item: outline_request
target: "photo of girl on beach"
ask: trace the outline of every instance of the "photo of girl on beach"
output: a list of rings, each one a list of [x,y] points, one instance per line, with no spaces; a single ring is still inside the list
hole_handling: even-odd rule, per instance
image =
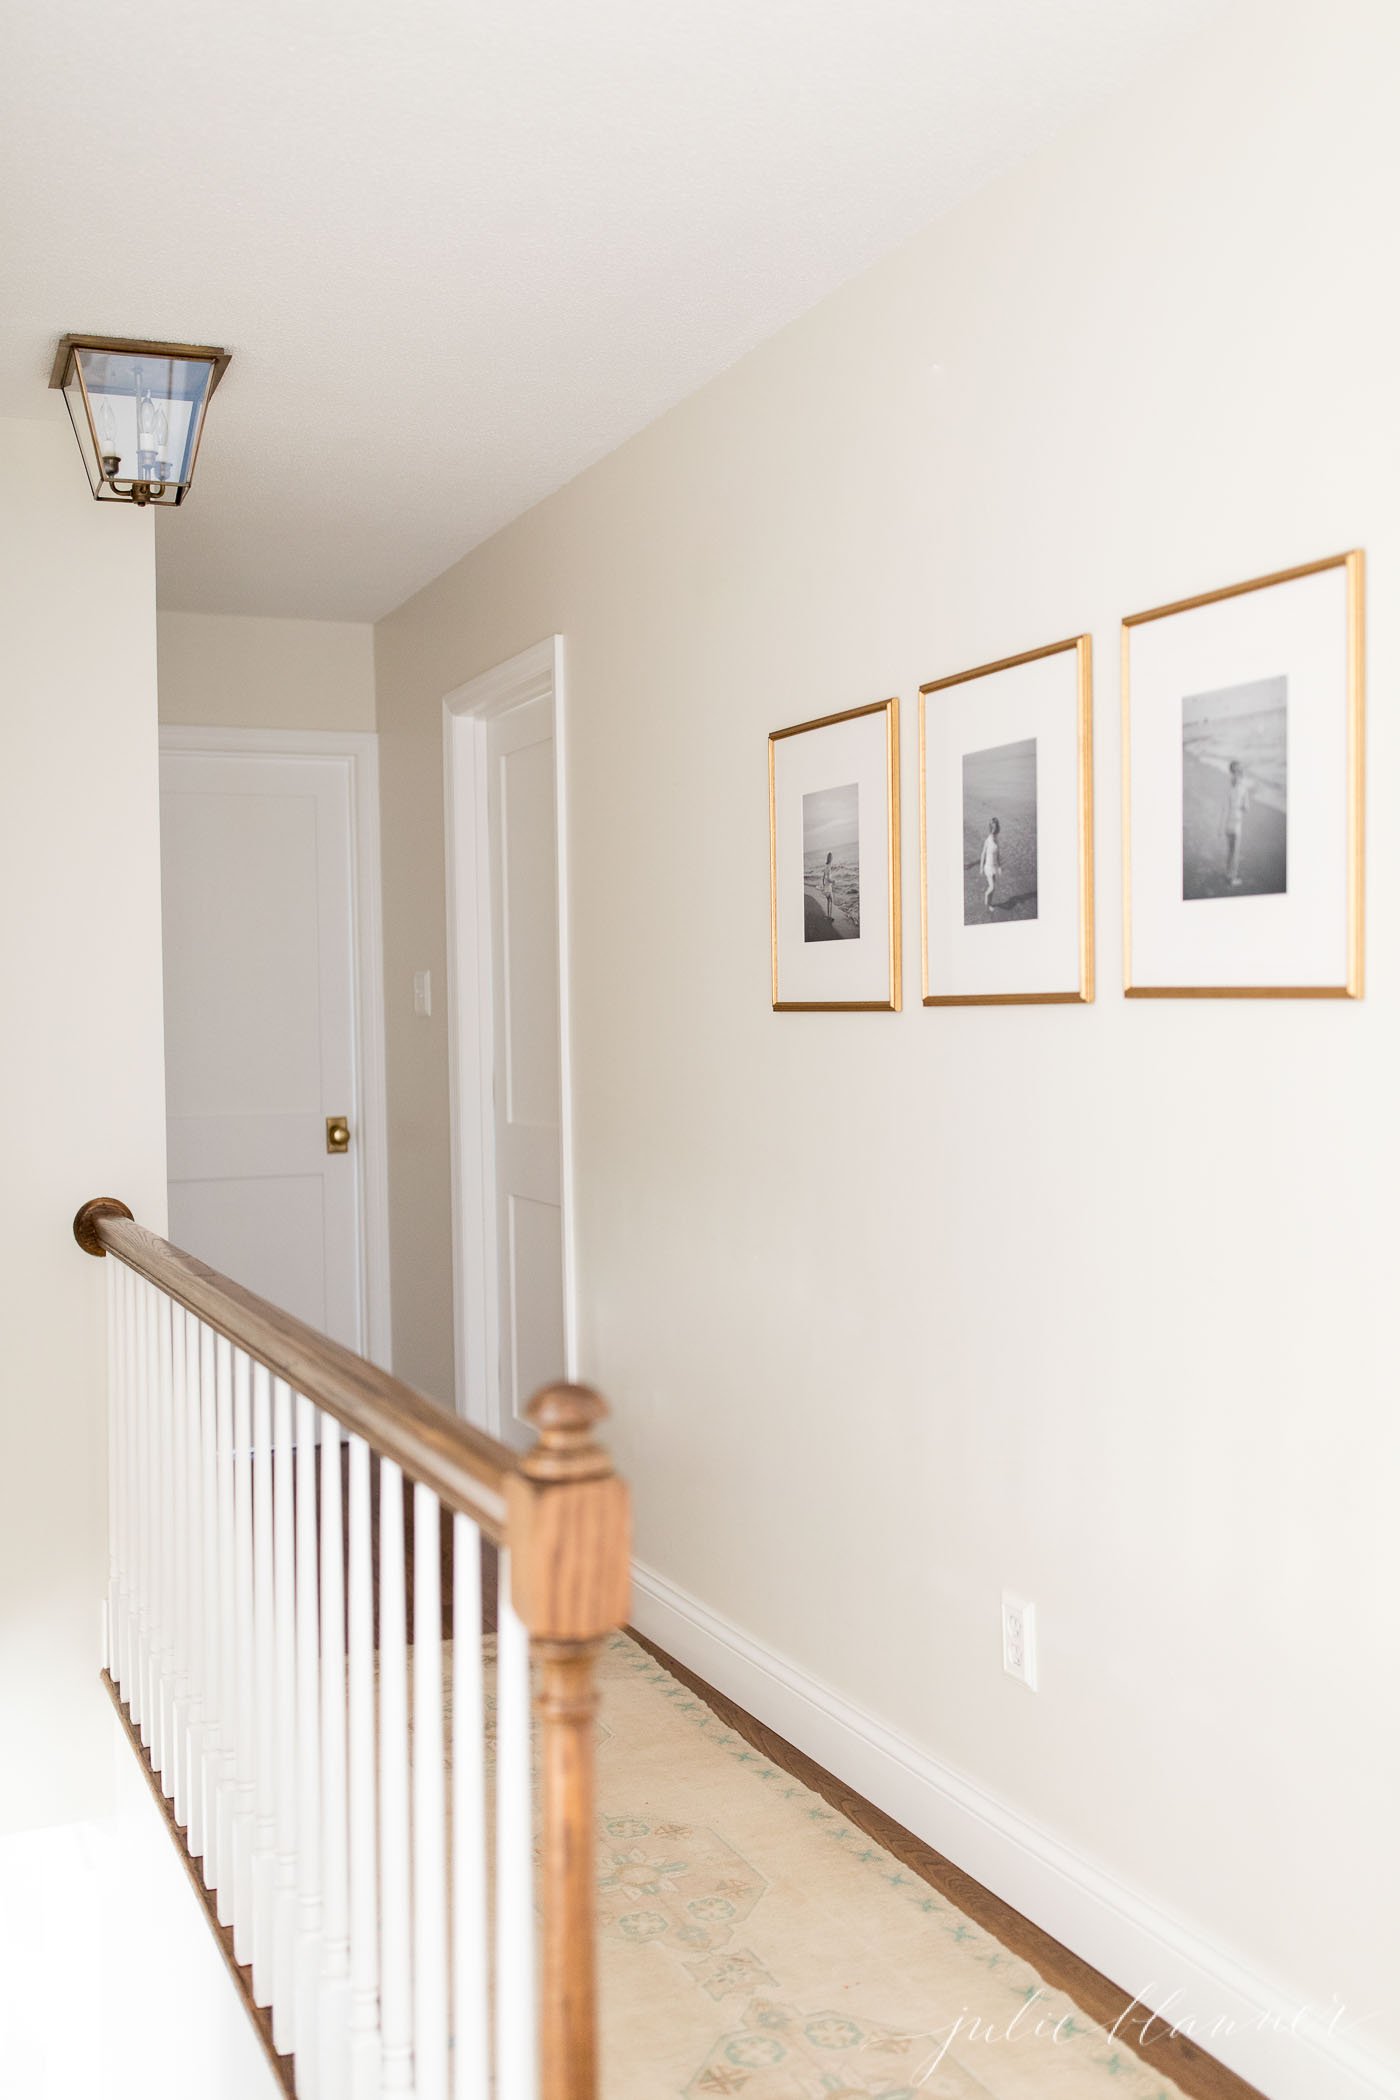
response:
[[[998,818],[992,817],[989,821],[987,835],[983,841],[979,864],[979,871],[986,883],[984,903],[989,912],[995,909],[995,889],[1000,870],[1000,854],[999,843],[1000,823]]]
[[[853,783],[805,794],[802,798],[803,826],[804,938],[806,942],[860,938],[859,833],[858,785]]]
[[[963,755],[963,922],[966,926],[1004,923],[1038,918],[1037,813],[1037,745],[1035,737]]]
[[[901,1003],[898,699],[890,698],[773,731],[768,738],[771,995],[774,1012],[899,1011]]]
[[[1287,677],[1277,676],[1184,698],[1182,702],[1182,901],[1282,894],[1287,892]]]

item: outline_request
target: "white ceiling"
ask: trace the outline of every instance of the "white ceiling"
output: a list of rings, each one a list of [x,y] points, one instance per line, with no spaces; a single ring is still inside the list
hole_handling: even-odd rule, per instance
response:
[[[967,193],[1006,168],[1214,13],[1222,0],[513,0],[8,0],[0,59],[0,394],[12,414],[65,415],[46,383],[55,338],[69,329],[224,343],[235,358],[213,405],[195,488],[185,508],[159,520],[160,601],[179,608],[372,619]]]

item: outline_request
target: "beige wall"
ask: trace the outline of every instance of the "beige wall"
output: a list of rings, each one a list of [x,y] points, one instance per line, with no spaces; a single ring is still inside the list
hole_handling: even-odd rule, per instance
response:
[[[1400,749],[1395,581],[1400,569],[1399,293],[1390,265],[1400,152],[1392,106],[1400,17],[1388,0],[1248,6],[1163,72],[836,296],[436,581],[376,629],[389,984],[444,964],[440,700],[450,688],[557,629],[567,638],[581,1363],[615,1401],[614,1444],[635,1485],[640,1559],[982,1789],[1293,2002],[1339,1994],[1397,2075],[1392,1916],[1400,1739],[1394,1649],[1400,1425],[1392,1372],[1400,832],[1387,818]],[[1372,560],[1372,962],[1366,1003],[1125,1004],[1120,994],[1117,622],[1125,612],[1357,544]],[[773,727],[897,692],[904,700],[905,983],[917,984],[916,689],[920,681],[1084,629],[1097,640],[1100,998],[1096,1007],[780,1017],[770,1012],[765,734]],[[446,1001],[428,1024],[389,1010],[396,1368],[446,1398],[451,1392]],[[1031,1698],[1001,1673],[998,1594],[1006,1584],[1039,1604],[1042,1690]]]
[[[106,1580],[104,1264],[80,1254],[71,1236],[72,1215],[90,1195],[117,1194],[147,1223],[162,1231],[166,1208],[157,790],[155,598],[152,518],[92,503],[65,418],[0,424],[0,707],[4,752],[0,768],[0,1093],[5,1119],[0,1239],[0,1655],[5,1725],[0,1730],[0,1832],[78,1820],[105,1807],[110,1766],[110,1710],[100,1687],[100,1607]]]
[[[374,731],[375,713],[372,627],[366,624],[162,611],[157,622],[160,720],[164,723],[210,727]]]

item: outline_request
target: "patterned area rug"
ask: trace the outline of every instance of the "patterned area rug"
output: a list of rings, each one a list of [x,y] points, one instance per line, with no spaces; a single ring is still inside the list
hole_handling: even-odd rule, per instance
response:
[[[1184,2096],[971,1920],[798,1781],[762,1756],[632,1641],[619,1634],[602,1655],[598,1754],[603,2088],[611,2100],[1086,2100],[1181,2100]]]

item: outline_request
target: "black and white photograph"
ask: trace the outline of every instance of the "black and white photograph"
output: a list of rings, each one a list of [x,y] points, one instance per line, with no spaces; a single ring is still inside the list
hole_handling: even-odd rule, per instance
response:
[[[853,782],[803,794],[802,809],[804,938],[806,942],[856,939],[860,936],[859,785]]]
[[[1363,986],[1364,556],[1352,551],[1130,614],[1123,622],[1124,990],[1129,998],[1360,998]]]
[[[1287,676],[1278,675],[1182,698],[1182,896],[1184,901],[1282,894],[1287,892]]]
[[[774,730],[768,738],[770,845],[771,997],[777,1012],[898,1011],[901,1004],[899,856],[899,704],[895,697]]]
[[[964,754],[962,764],[963,860],[964,867],[963,922],[967,927],[1037,919],[1038,915],[1037,834],[1037,741],[1034,737]]]
[[[920,688],[924,1002],[926,1006],[1057,1002],[1087,1004],[1093,999],[1092,646],[1084,634],[928,682]],[[1019,925],[1015,935],[989,934],[984,928]]]

